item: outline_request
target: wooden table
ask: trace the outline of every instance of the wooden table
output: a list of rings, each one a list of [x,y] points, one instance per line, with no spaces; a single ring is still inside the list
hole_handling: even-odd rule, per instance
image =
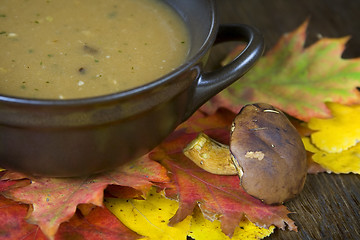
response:
[[[267,49],[271,48],[277,41],[281,35],[294,30],[309,17],[307,46],[317,41],[319,34],[325,37],[335,37],[352,36],[343,55],[344,58],[360,57],[360,0],[217,0],[219,12],[220,23],[245,23],[256,27],[263,33],[266,43]],[[360,239],[360,176],[352,174],[346,175],[340,175],[323,173],[316,175],[309,175],[304,190],[300,196],[285,205],[294,213],[289,216],[296,222],[299,229],[298,233],[294,232],[277,230],[269,239]],[[210,59],[210,67],[214,67],[229,51],[233,45],[229,44],[215,47]]]

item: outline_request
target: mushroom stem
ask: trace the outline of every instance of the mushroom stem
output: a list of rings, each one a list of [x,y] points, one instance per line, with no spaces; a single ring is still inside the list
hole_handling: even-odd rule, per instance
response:
[[[229,146],[218,142],[201,132],[194,140],[189,143],[183,151],[184,155],[188,157],[191,160],[198,166],[204,170],[211,173],[221,175],[237,175],[238,173],[236,167],[234,166],[232,156],[229,149]]]

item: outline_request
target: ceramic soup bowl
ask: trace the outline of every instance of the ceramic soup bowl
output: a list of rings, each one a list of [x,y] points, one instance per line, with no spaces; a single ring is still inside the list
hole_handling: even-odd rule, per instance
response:
[[[219,25],[217,20],[215,0],[166,0],[165,2],[175,9],[183,19],[189,31],[191,43],[188,57],[184,63],[168,74],[150,83],[130,90],[97,97],[69,100],[39,100],[0,95],[0,167],[34,175],[58,177],[69,177],[86,175],[105,171],[137,158],[148,152],[160,143],[181,123],[191,116],[199,107],[216,94],[238,79],[250,69],[263,53],[264,45],[262,35],[255,29],[246,25]],[[204,68],[211,49],[215,43],[233,41],[246,41],[247,47],[231,63],[213,71],[205,72]]]

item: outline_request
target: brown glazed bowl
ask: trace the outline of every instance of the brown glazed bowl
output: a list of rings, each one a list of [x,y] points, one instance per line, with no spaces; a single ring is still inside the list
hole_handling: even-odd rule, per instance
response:
[[[35,175],[57,177],[67,177],[87,175],[111,169],[138,157],[148,152],[168,136],[178,125],[189,117],[206,101],[239,78],[252,67],[258,58],[262,55],[264,47],[262,35],[255,29],[246,25],[234,25],[218,26],[214,0],[166,0],[165,2],[174,8],[184,20],[190,33],[191,47],[189,55],[185,63],[173,71],[149,84],[126,91],[98,97],[70,100],[42,100],[19,98],[10,96],[0,95],[0,167]],[[248,47],[230,64],[210,72],[203,70],[212,46],[217,42],[234,41],[246,41]]]

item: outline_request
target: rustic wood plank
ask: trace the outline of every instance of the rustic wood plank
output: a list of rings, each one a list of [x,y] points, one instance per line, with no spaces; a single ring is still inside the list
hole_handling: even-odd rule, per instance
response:
[[[290,215],[295,221],[299,228],[299,233],[276,231],[274,235],[268,239],[358,239],[360,236],[360,209],[359,205],[360,201],[360,175],[337,175],[324,173],[316,175],[309,175],[303,192],[299,197],[294,200],[287,203],[286,206],[295,213]]]
[[[351,35],[351,39],[348,43],[343,55],[344,58],[351,58],[360,57],[360,1],[356,0],[266,0],[217,0],[221,23],[245,23],[255,26],[263,33],[268,49],[272,47],[282,35],[295,29],[308,18],[310,19],[306,47],[315,42],[319,36],[330,37],[341,37]],[[294,213],[290,215],[299,228],[299,233],[278,230],[267,239],[360,239],[360,176],[355,174],[341,175],[323,173],[316,175],[309,175],[304,190],[300,196],[285,205]],[[235,44],[228,44],[215,47],[210,59],[209,68],[217,67],[219,63]]]

